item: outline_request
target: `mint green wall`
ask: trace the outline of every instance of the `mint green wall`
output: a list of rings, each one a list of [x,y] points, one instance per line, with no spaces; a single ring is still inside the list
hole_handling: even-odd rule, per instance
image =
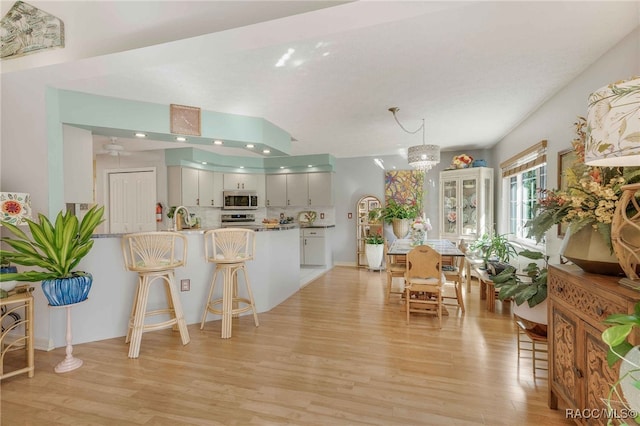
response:
[[[46,125],[48,148],[48,177],[49,181],[48,204],[48,210],[54,217],[57,211],[64,210],[64,196],[63,131],[60,118],[60,114],[59,91],[51,88],[45,88],[46,120]]]
[[[97,134],[131,138],[136,131],[146,132],[151,140],[174,141],[176,135],[170,133],[170,106],[89,94],[76,91],[58,90],[60,122],[90,130]],[[187,136],[189,143],[210,145],[214,139],[222,139],[226,146],[244,148],[245,144],[254,143],[257,151],[268,147],[271,151],[271,155],[291,155],[291,135],[263,118],[251,117],[208,111],[201,111],[201,136]]]

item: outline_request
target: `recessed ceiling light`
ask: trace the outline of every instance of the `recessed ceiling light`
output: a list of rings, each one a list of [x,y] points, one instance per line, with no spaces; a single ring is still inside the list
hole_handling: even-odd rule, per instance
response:
[[[270,152],[270,150],[268,149],[264,149],[263,152],[265,154],[269,154]]]
[[[201,164],[205,165],[208,163],[206,162],[201,162]]]
[[[284,169],[285,167],[284,166],[280,166],[280,169]]]
[[[181,142],[185,142],[187,139],[184,137],[178,136],[180,137],[176,137],[176,140]]]
[[[223,145],[223,141],[219,140],[215,140],[214,139],[213,144],[218,145]]]
[[[145,133],[137,132],[135,134],[136,137],[141,138],[145,138],[148,136]]]
[[[247,144],[246,147],[247,148],[251,149],[254,148],[254,144]]]
[[[310,168],[314,166],[309,164],[310,165],[306,166]]]
[[[244,166],[239,166],[240,169],[244,169]]]

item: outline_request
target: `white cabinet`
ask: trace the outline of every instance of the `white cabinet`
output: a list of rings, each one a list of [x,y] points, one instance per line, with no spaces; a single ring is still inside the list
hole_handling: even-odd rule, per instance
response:
[[[258,190],[258,180],[257,175],[253,174],[229,173],[224,173],[224,190]]]
[[[333,187],[332,185],[333,177],[332,173],[298,173],[294,174],[266,175],[266,206],[278,207],[291,206],[301,207],[308,206],[333,206]]]
[[[271,175],[266,175],[266,201],[265,203],[267,207],[282,207],[287,205],[287,185],[286,187],[287,178],[287,174],[273,174]]]
[[[333,206],[333,184],[332,186],[333,177],[333,173],[310,173],[308,176],[308,192],[309,206]]]
[[[287,190],[287,206],[308,206],[308,174],[304,173],[299,174],[288,174],[286,186]]]
[[[440,238],[455,240],[462,238],[469,239],[476,239],[485,233],[490,233],[493,228],[493,169],[484,167],[440,171],[440,190],[439,205],[440,215]]]
[[[325,246],[326,243],[325,238],[325,228],[307,228],[305,229],[301,229],[301,233],[300,262],[304,265],[326,265],[327,261]]]
[[[174,166],[168,168],[168,201],[171,206],[176,206],[180,205],[189,206],[197,206],[222,207],[222,173],[205,170]]]

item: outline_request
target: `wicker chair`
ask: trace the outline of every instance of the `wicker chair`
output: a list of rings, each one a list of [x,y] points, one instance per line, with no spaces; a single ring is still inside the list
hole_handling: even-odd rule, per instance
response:
[[[207,231],[204,236],[205,242],[205,257],[207,261],[216,265],[212,278],[208,295],[201,323],[201,329],[203,329],[208,313],[222,315],[222,323],[221,338],[230,338],[232,334],[232,318],[244,312],[252,311],[256,328],[259,323],[248,275],[246,269],[245,262],[253,259],[255,248],[255,231],[241,228],[226,228]],[[222,297],[213,299],[217,278],[220,271],[223,276],[223,286]],[[238,292],[238,271],[243,273],[246,291],[246,297],[241,297]],[[216,305],[221,305],[219,310]]]
[[[122,236],[122,251],[124,259],[125,268],[130,271],[138,273],[138,283],[132,308],[125,342],[130,344],[128,357],[138,359],[143,332],[173,327],[179,331],[183,345],[189,344],[190,339],[175,281],[175,268],[186,266],[187,246],[187,240],[185,236],[179,233],[171,232],[142,232]],[[147,312],[147,305],[151,284],[158,281],[164,283],[168,307]],[[169,319],[161,322],[145,324],[145,317],[168,314]]]

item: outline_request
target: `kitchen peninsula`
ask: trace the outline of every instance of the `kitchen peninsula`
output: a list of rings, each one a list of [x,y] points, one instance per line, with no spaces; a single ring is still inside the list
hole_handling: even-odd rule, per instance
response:
[[[118,337],[123,337],[123,351],[127,352],[124,340],[138,277],[136,273],[126,271],[122,260],[121,235],[117,234],[94,235],[94,247],[77,268],[89,272],[95,277],[87,302],[74,307],[73,340],[75,344]],[[299,227],[295,225],[284,225],[272,228],[257,226],[255,260],[247,262],[247,268],[258,312],[266,312],[282,302],[300,289],[300,274]],[[179,291],[187,324],[200,323],[210,282],[215,265],[206,262],[204,252],[204,228],[181,231],[188,237],[188,254],[186,267],[175,270],[178,290],[182,279],[190,279],[190,291]],[[35,348],[47,350],[65,345],[65,317],[62,310],[49,310],[42,291],[36,290],[34,294],[36,298]],[[149,311],[165,304],[162,286],[153,286],[149,299]],[[49,330],[44,326],[44,322],[37,319],[38,315],[50,315]],[[217,320],[216,316],[210,315],[208,321]],[[210,327],[207,331],[217,338]],[[216,293],[222,289],[221,285],[216,288]]]

